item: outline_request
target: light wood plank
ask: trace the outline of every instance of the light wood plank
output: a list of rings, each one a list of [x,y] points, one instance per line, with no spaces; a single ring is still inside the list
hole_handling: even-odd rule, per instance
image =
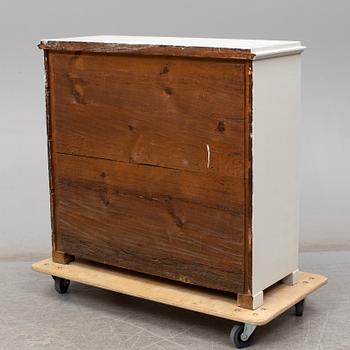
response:
[[[120,269],[103,267],[101,264],[89,263],[85,261],[76,261],[66,265],[54,263],[49,258],[36,263],[32,266],[35,271],[60,277],[101,288],[149,300],[231,320],[258,325],[264,325],[322,286],[327,283],[327,277],[307,272],[300,272],[300,279],[297,284],[290,286],[280,283],[276,284],[265,291],[263,306],[255,310],[244,309],[237,306],[234,294],[224,293],[202,288],[193,287],[180,283],[135,273]]]

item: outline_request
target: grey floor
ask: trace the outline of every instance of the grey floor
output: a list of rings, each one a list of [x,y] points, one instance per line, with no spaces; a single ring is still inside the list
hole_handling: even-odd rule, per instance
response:
[[[233,323],[228,321],[166,306],[75,283],[72,283],[68,295],[58,295],[53,288],[53,280],[47,276],[31,271],[31,262],[15,261],[0,261],[0,349],[12,350],[33,349],[92,349],[96,350],[109,349],[127,350],[148,349],[156,350],[165,349],[221,350],[233,348],[228,339],[228,335]],[[300,318],[294,316],[292,309],[265,326],[258,328],[255,335],[255,344],[249,349],[274,349],[278,350],[299,349],[321,350],[336,349],[350,349],[350,252],[301,253],[301,268],[311,272],[326,274],[329,278],[329,284],[317,291],[307,299],[304,317]]]

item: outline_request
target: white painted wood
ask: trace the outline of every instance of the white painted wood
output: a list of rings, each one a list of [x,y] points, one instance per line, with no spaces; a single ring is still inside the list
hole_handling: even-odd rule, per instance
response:
[[[262,306],[263,304],[264,297],[264,293],[263,291],[259,291],[258,293],[253,295],[252,298],[253,298],[252,309],[255,310]]]
[[[282,279],[282,283],[289,285],[294,285],[298,282],[299,278],[299,270],[295,270],[290,274]]]
[[[219,48],[242,49],[248,49],[256,55],[255,59],[265,58],[278,55],[288,55],[301,52],[304,48],[299,41],[264,40],[234,39],[197,38],[179,37],[157,37],[135,36],[101,35],[95,36],[75,37],[69,38],[47,39],[40,40],[44,43],[51,41],[76,42],[106,43],[117,44],[152,45],[180,46],[185,47],[202,47]]]
[[[252,248],[253,260],[252,291],[254,295],[298,269],[299,196],[298,174],[299,130],[300,109],[301,55],[294,55],[253,62],[253,130],[252,134],[253,150],[253,223]]]

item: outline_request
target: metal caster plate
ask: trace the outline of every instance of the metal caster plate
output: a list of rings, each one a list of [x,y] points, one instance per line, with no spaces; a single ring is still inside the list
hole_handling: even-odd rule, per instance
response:
[[[245,348],[251,345],[252,343],[252,338],[253,334],[255,331],[256,327],[255,325],[245,324],[239,324],[241,325],[236,325],[232,327],[230,334],[230,339],[233,344],[237,348]]]

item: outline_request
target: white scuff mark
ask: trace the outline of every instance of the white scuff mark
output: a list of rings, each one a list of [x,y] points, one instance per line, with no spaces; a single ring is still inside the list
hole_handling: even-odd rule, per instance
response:
[[[211,167],[210,166],[210,155],[211,157],[210,152],[210,147],[207,143],[206,148],[207,146],[207,168]]]

